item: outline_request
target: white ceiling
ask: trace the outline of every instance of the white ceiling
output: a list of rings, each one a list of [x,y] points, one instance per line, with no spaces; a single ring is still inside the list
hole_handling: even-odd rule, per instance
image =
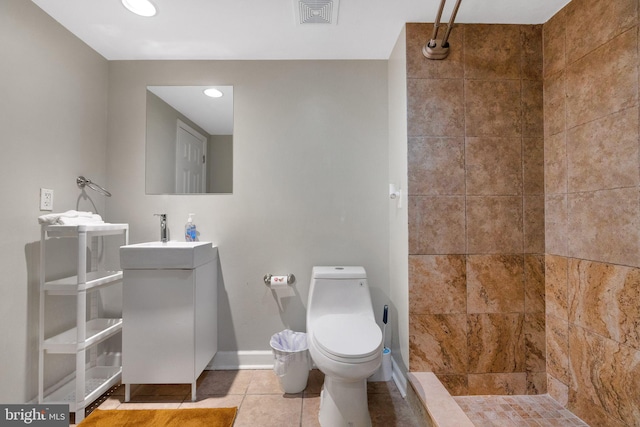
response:
[[[297,0],[152,0],[159,12],[154,18],[145,18],[134,15],[124,8],[119,0],[31,0],[37,5],[108,60],[188,59],[387,59],[405,22],[433,22],[441,0],[340,0],[337,24],[296,24],[295,11]],[[456,23],[493,23],[538,24],[545,22],[570,0],[462,0]],[[455,0],[448,0],[443,15],[443,21],[448,20]]]

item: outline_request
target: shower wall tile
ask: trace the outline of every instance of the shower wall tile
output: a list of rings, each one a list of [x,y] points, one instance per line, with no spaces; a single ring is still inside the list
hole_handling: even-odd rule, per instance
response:
[[[504,79],[520,79],[520,74],[522,53],[520,27],[515,25],[486,25],[481,24],[477,25],[464,25],[464,51],[465,79],[487,79],[491,80]]]
[[[638,161],[640,153],[638,144],[639,136],[638,106],[635,106],[574,128],[567,132],[568,186],[568,192],[579,192],[622,187],[638,186],[640,182],[640,170],[638,166]]]
[[[545,305],[547,314],[568,322],[569,317],[568,312],[568,276],[569,262],[568,258],[562,256],[546,255],[545,258]]]
[[[532,81],[526,80],[522,80],[522,106],[523,110],[522,131],[522,135],[526,137],[540,137],[544,135],[544,125],[543,120],[544,116],[543,107],[543,83],[539,80]]]
[[[525,294],[525,313],[545,313],[545,256],[541,254],[524,254],[524,272]]]
[[[465,255],[411,255],[409,259],[409,315],[422,314],[450,314],[454,313],[467,314],[467,303]]]
[[[438,374],[466,374],[468,370],[467,327],[467,314],[437,314],[435,315],[412,315],[410,319],[409,344],[409,362],[412,371],[429,371]]]
[[[543,104],[544,110],[543,114],[544,120],[544,135],[547,137],[563,132],[566,125],[566,74],[565,70],[561,70],[545,79],[543,86]]]
[[[539,313],[525,314],[524,326],[525,346],[525,362],[526,372],[531,373],[542,373],[546,372],[546,348],[545,325],[545,315],[543,311]]]
[[[475,254],[504,253],[523,253],[523,226],[522,197],[512,196],[484,196],[482,197],[467,197],[467,247],[468,253]]]
[[[544,195],[544,139],[541,137],[537,138],[522,138],[523,152],[523,189],[525,195]]]
[[[545,327],[546,337],[546,369],[548,373],[562,383],[570,385],[569,359],[569,325],[568,321],[560,319],[551,315],[547,315]]]
[[[565,55],[566,50],[565,41],[566,15],[566,6],[544,24],[542,32],[543,36],[543,65],[545,84],[548,77],[564,69],[566,64]]]
[[[537,196],[524,196],[524,222],[523,226],[524,240],[524,253],[543,253],[545,248],[545,229],[544,218],[545,200],[543,195]]]
[[[558,195],[550,195],[545,197],[545,252],[549,254],[568,256],[568,219],[567,200],[568,198],[566,194],[560,194]]]
[[[633,29],[622,34],[568,66],[566,79],[567,97],[567,124],[569,128],[600,118],[614,112],[636,105],[638,100],[638,67],[637,30]]]
[[[637,25],[638,9],[638,0],[619,0],[613,1],[591,0],[573,0],[567,7],[566,32],[567,56],[568,62],[573,62],[581,58],[594,49],[608,42],[618,35]],[[588,42],[585,42],[585,35],[588,35]]]
[[[410,172],[408,177],[409,195],[465,195],[465,187],[464,138],[447,138],[413,137],[408,139],[408,168]]]
[[[570,343],[569,341],[572,376],[572,384],[569,390],[568,408],[578,414],[584,420],[591,425],[622,426],[636,426],[640,417],[640,356],[639,352],[577,326],[571,326],[569,330]]]
[[[571,259],[569,265],[569,322],[599,335],[630,347],[636,351],[640,351],[640,330],[637,323],[640,318],[640,269],[610,264],[606,264],[584,260]]]
[[[462,79],[408,79],[408,136],[464,136],[464,95]]]
[[[472,137],[467,137],[465,144],[466,188],[466,195],[522,195],[522,142],[520,138]]]
[[[569,194],[568,199],[569,220],[568,227],[568,236],[569,256],[577,258],[583,258],[627,265],[638,265],[640,254],[638,245],[640,240],[639,227],[639,207],[638,188],[622,188],[584,193]]]
[[[528,395],[538,395],[547,393],[547,376],[546,372],[527,372],[526,375],[527,386],[526,393]]]
[[[468,395],[483,395],[487,394],[494,395],[524,395],[527,391],[527,380],[526,373],[523,372],[519,373],[496,373],[474,374],[469,374],[468,383]]]
[[[445,374],[436,374],[437,377],[451,395],[454,396],[468,395],[468,376],[465,374],[461,375]]]
[[[521,76],[523,79],[530,80],[542,81],[543,71],[543,44],[542,35],[543,25],[520,25],[521,35],[522,50],[521,59]]]
[[[429,60],[423,55],[422,50],[426,43],[431,39],[433,30],[433,24],[417,23],[408,23],[406,27],[407,53],[407,78],[412,79],[448,79],[463,78],[464,73],[463,52],[463,28],[456,26],[452,29],[449,38],[449,42],[451,46],[446,60]],[[447,27],[441,26],[438,33],[438,38],[441,40]]]
[[[468,313],[491,313],[524,312],[524,255],[469,255],[467,261],[467,277]]]
[[[493,81],[483,80],[465,80],[465,114],[466,136],[505,136],[522,136],[522,115],[521,84],[519,80],[497,80]]]
[[[465,198],[461,196],[411,196],[408,201],[409,233],[409,254],[465,254]]]
[[[563,194],[567,193],[567,181],[568,171],[566,149],[566,134],[563,132],[545,137],[544,146],[545,194],[549,195],[558,194]]]
[[[568,400],[568,394],[569,392],[568,385],[563,383],[555,378],[549,374],[547,374],[547,391],[551,397],[555,399],[557,402],[566,407]]]
[[[500,373],[525,372],[524,314],[516,313],[487,313],[483,314],[468,314],[468,331],[469,373]]]

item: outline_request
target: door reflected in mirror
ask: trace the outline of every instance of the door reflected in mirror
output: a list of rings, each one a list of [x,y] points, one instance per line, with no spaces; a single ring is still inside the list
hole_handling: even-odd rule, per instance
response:
[[[146,96],[146,141],[145,178],[146,194],[230,194],[233,190],[233,86],[148,86]],[[213,94],[204,94],[209,88]]]

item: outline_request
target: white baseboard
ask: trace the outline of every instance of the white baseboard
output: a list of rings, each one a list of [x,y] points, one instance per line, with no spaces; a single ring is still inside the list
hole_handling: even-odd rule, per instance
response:
[[[403,398],[406,398],[407,390],[407,378],[405,374],[401,370],[399,366],[394,359],[392,353],[392,378]]]
[[[274,365],[274,357],[272,351],[218,351],[213,359],[205,369],[210,370],[230,370],[253,369],[272,369]]]

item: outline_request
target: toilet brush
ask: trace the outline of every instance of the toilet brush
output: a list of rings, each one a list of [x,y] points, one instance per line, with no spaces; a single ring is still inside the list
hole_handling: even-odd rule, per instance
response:
[[[386,339],[385,341],[386,335],[386,329],[388,318],[388,305],[384,305],[383,318],[383,338],[383,349],[386,348]]]

